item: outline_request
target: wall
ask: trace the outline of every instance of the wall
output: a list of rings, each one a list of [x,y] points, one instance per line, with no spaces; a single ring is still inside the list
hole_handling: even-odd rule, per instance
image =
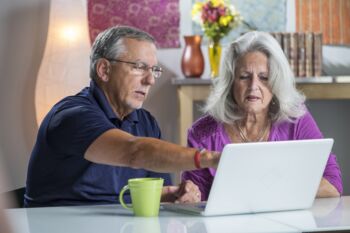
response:
[[[35,139],[37,128],[35,117],[34,96],[36,79],[42,57],[46,39],[50,5],[48,0],[2,0],[0,11],[0,56],[0,68],[1,72],[0,85],[0,108],[2,109],[0,126],[0,159],[1,167],[5,167],[8,173],[9,180],[8,185],[0,184],[0,192],[24,186],[28,159]],[[180,62],[182,49],[163,49],[158,52],[160,62],[165,69],[164,77],[157,82],[144,106],[153,113],[159,121],[163,134],[163,138],[176,143],[178,138],[177,129],[177,100],[175,87],[170,84],[172,78],[181,76]],[[350,150],[350,146],[347,140],[350,131],[347,122],[350,117],[349,101],[311,101],[307,103],[325,135],[337,139],[334,148],[342,167],[344,179],[348,185],[350,182],[350,160],[348,154]],[[350,49],[343,47],[325,47],[324,52],[327,73],[342,74],[350,74]],[[190,1],[181,0],[181,34],[191,34]],[[293,5],[288,0],[289,8],[288,14],[293,15]],[[208,60],[206,64],[204,76],[209,78]],[[287,22],[289,30],[293,30],[293,19]],[[206,47],[202,46],[202,50],[207,59]],[[350,194],[349,184],[345,189],[347,194]]]
[[[1,0],[0,15],[0,68],[1,72],[0,85],[0,106],[1,110],[0,133],[0,160],[2,167],[7,170],[9,181],[9,186],[4,186],[0,187],[0,191],[16,188],[24,185],[28,158],[32,147],[37,128],[35,120],[34,95],[36,75],[40,64],[45,43],[47,30],[49,1],[45,0]]]

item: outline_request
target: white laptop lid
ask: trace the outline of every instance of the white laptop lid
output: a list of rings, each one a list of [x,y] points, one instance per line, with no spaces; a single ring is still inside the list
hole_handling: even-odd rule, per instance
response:
[[[303,209],[310,208],[317,192],[333,143],[333,139],[317,139],[313,140],[283,141],[234,144],[229,144],[224,147],[208,199],[207,204],[204,211],[193,210],[203,215],[221,215],[277,211]],[[186,204],[186,210],[191,211]],[[180,204],[176,206],[182,208]],[[174,209],[173,205],[170,209]]]

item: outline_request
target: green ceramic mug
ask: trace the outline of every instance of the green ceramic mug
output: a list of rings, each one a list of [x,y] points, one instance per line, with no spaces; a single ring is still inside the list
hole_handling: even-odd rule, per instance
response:
[[[148,217],[158,216],[159,212],[162,189],[164,180],[161,178],[137,178],[128,180],[128,185],[124,186],[120,192],[119,196],[119,200],[122,206],[127,209],[133,210],[135,216],[139,216]],[[132,204],[130,205],[125,204],[123,197],[126,190],[130,190]]]

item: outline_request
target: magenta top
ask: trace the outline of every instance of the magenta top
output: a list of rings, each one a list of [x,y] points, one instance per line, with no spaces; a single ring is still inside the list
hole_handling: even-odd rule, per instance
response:
[[[210,116],[206,115],[196,121],[188,131],[188,146],[196,148],[204,148],[213,151],[222,151],[225,145],[229,143],[232,143],[224,128],[223,123],[218,122]],[[268,141],[281,141],[290,140],[313,139],[324,138],[311,114],[307,111],[305,114],[294,122],[273,123],[271,128]],[[182,172],[182,180],[191,180],[198,186],[201,191],[202,196],[202,200],[207,200],[216,170],[212,168],[207,168],[198,170]],[[332,153],[331,153],[328,160],[323,176],[326,179],[337,189],[340,194],[342,193],[343,189],[342,185],[341,172],[336,160],[336,156]]]

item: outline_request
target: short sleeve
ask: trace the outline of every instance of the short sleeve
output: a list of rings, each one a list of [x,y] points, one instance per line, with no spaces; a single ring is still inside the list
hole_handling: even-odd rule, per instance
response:
[[[323,138],[323,136],[319,128],[318,127],[316,122],[308,110],[300,119],[296,127],[296,135],[298,139],[318,139]]]
[[[188,130],[187,141],[187,145],[188,147],[197,148],[206,148],[206,145],[202,145],[204,144],[196,137],[194,137],[198,135],[199,134],[195,134],[193,128],[192,128]]]
[[[76,106],[62,107],[56,111],[49,120],[47,131],[47,137],[49,146],[53,147],[53,149],[59,151],[63,155],[78,155],[82,156],[93,141],[103,133],[110,129],[115,128],[115,126],[108,120],[104,114],[93,106],[85,105],[74,105]]]

